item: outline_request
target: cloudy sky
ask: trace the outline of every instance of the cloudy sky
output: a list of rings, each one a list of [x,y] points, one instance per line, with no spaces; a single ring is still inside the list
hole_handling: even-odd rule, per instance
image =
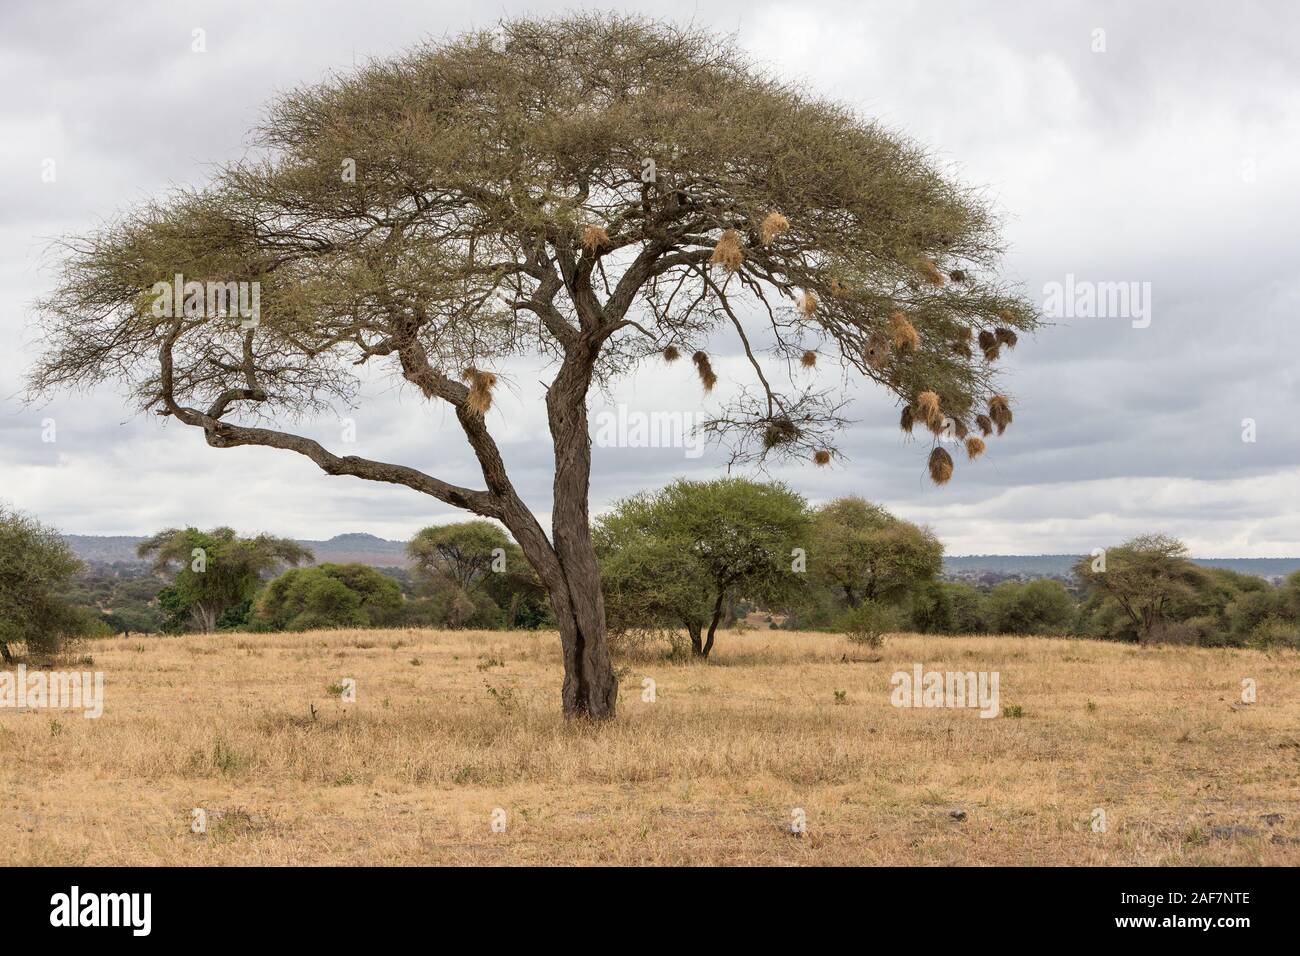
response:
[[[873,388],[855,390],[843,464],[774,472],[813,501],[856,492],[933,527],[954,554],[1084,552],[1150,529],[1177,533],[1201,556],[1300,556],[1300,277],[1300,123],[1300,8],[1291,3],[1054,3],[661,2],[622,9],[732,32],[756,59],[917,138],[968,182],[984,186],[1006,218],[1007,273],[1047,309],[1052,283],[1133,283],[1150,294],[1148,315],[1060,316],[1005,361],[1017,421],[982,460],[937,489],[925,477],[925,443],[901,441],[893,402]],[[408,490],[325,476],[303,458],[269,449],[209,450],[197,430],[141,418],[111,389],[30,406],[23,402],[23,375],[36,354],[29,304],[53,283],[47,244],[175,184],[201,184],[210,163],[240,156],[263,103],[278,90],[504,16],[574,9],[579,4],[407,2],[54,2],[0,11],[0,421],[0,499],[72,533],[140,534],[173,524],[226,524],[303,538],[362,530],[397,539],[458,514]],[[414,465],[448,480],[477,484],[469,455],[448,416],[383,378],[365,385],[352,453]],[[550,508],[550,461],[535,387],[525,371],[500,394],[490,420],[525,497],[544,516]],[[592,490],[594,507],[677,476],[705,477],[725,471],[724,452],[597,447]],[[611,401],[638,409],[695,409],[698,390],[681,362],[675,370],[649,369],[621,385]],[[311,426],[325,442],[340,433],[337,418]],[[195,29],[205,30],[206,53],[192,51]],[[725,384],[738,363],[718,363]]]

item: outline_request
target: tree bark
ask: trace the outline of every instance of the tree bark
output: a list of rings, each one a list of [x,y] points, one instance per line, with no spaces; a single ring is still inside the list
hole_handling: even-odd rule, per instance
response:
[[[553,491],[552,540],[560,579],[549,586],[562,642],[565,671],[562,699],[565,716],[606,719],[614,717],[618,687],[607,645],[605,612],[598,565],[590,530],[588,501],[591,458],[586,399],[598,345],[582,342],[569,353],[547,394],[548,417],[554,444],[556,463]]]
[[[702,627],[697,623],[692,622],[687,624],[687,629],[691,643],[692,657],[703,657]]]
[[[707,636],[702,652],[702,656],[707,660],[713,646],[716,631],[723,612],[723,608],[725,592],[720,592],[716,601]]]

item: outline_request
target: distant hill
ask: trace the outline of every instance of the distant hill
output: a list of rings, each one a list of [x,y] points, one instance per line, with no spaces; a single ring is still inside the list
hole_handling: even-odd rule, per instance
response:
[[[406,542],[388,540],[366,533],[344,533],[323,541],[306,539],[298,540],[299,544],[313,552],[317,563],[359,563],[377,567],[408,567],[411,563],[406,554]],[[144,564],[143,560],[136,555],[136,546],[146,538],[142,536],[107,536],[63,535],[76,555],[86,562],[103,563]]]
[[[983,574],[989,574],[1037,578],[1050,577],[1067,578],[1071,576],[1071,568],[1079,555],[982,555],[950,556],[944,557],[944,571],[947,576],[962,577]],[[1193,558],[1194,563],[1208,567],[1216,567],[1270,579],[1284,577],[1300,569],[1300,558]]]

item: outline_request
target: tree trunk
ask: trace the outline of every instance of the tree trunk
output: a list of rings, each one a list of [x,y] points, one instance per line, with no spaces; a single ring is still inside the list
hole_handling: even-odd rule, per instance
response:
[[[0,659],[2,659],[4,663],[12,663],[14,659],[9,647],[9,643],[0,639]]]
[[[692,657],[703,657],[702,629],[699,623],[694,622],[690,622],[686,625],[691,645]]]
[[[713,646],[716,631],[723,612],[723,607],[725,592],[720,592],[716,601],[710,625],[707,634],[707,638],[702,651],[702,656],[707,659]]]

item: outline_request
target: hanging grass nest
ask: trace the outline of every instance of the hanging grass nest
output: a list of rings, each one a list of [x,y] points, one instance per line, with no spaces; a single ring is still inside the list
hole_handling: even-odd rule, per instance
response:
[[[943,415],[941,411],[941,398],[935,391],[925,391],[918,394],[916,400],[916,405],[920,415],[933,432],[937,427],[942,429]]]
[[[712,368],[709,358],[705,352],[697,350],[692,357],[705,392],[711,392],[717,382],[717,377]]]
[[[920,334],[900,310],[891,314],[890,321],[894,347],[900,350],[915,350],[919,347],[921,340]]]
[[[953,474],[954,464],[952,457],[943,447],[935,447],[930,454],[928,462],[929,473],[933,482],[937,485],[942,485],[948,482]]]
[[[1013,421],[1013,416],[1007,397],[1000,395],[994,395],[988,402],[989,417],[996,426],[998,435],[1002,435],[1006,428]]]
[[[484,415],[490,408],[492,403],[492,389],[497,385],[497,375],[468,366],[464,371],[462,377],[464,382],[469,386],[466,400],[466,404],[471,411],[480,416]]]
[[[918,270],[925,279],[933,285],[938,286],[944,285],[945,279],[943,273],[934,261],[926,257],[923,257],[918,260],[917,265]]]
[[[820,467],[824,467],[830,463],[832,456],[830,450],[819,449],[814,452],[813,459],[814,463]]]
[[[976,424],[982,435],[986,437],[991,434],[994,429],[994,424],[991,418],[983,413],[975,417]]]
[[[610,238],[605,228],[592,224],[585,227],[582,234],[582,245],[589,252],[594,254],[612,245]]]
[[[955,354],[964,358],[969,359],[974,355],[968,342],[964,341],[957,341],[952,344],[952,350]]]
[[[902,411],[899,424],[901,430],[909,434],[913,433],[915,422],[915,415],[911,406],[905,406]]]
[[[832,277],[829,284],[832,297],[839,298],[847,294],[848,289],[838,278]]]
[[[791,443],[800,438],[800,430],[787,418],[781,417],[771,420],[765,430],[763,438],[764,447],[770,449]]]
[[[1003,327],[999,327],[994,330],[995,339],[1001,344],[1005,345],[1009,348],[1014,349],[1018,342],[1018,336],[1013,330]]]
[[[728,273],[734,273],[740,269],[744,259],[744,255],[739,232],[734,229],[726,229],[715,246],[710,259],[710,265],[722,265]]]
[[[968,279],[968,275],[964,270],[958,269],[954,269],[949,274],[950,279],[954,282],[962,283]]]
[[[668,345],[661,352],[662,357],[667,363],[672,363],[678,360],[681,354],[679,349],[673,345]]]
[[[975,436],[971,436],[965,439],[965,445],[969,460],[974,460],[984,453],[986,446],[985,442],[980,438]]]
[[[981,330],[978,336],[978,343],[988,361],[994,361],[1000,356],[1000,343],[995,333],[985,330]]]
[[[969,433],[969,428],[964,422],[959,419],[953,419],[953,430],[955,435],[958,440],[965,440]]]
[[[776,237],[789,231],[790,224],[787,218],[778,211],[773,210],[767,214],[760,225],[760,241],[763,246],[769,246]]]
[[[814,291],[810,290],[805,290],[802,294],[799,300],[798,305],[799,312],[806,318],[810,318],[814,313],[819,303],[818,297]]]
[[[869,366],[878,371],[883,369],[888,363],[890,352],[890,342],[882,333],[876,332],[869,339],[865,351],[865,358]]]
[[[817,360],[817,355],[815,351],[811,350],[805,350],[800,359],[800,364],[805,368],[811,368],[815,367]]]

